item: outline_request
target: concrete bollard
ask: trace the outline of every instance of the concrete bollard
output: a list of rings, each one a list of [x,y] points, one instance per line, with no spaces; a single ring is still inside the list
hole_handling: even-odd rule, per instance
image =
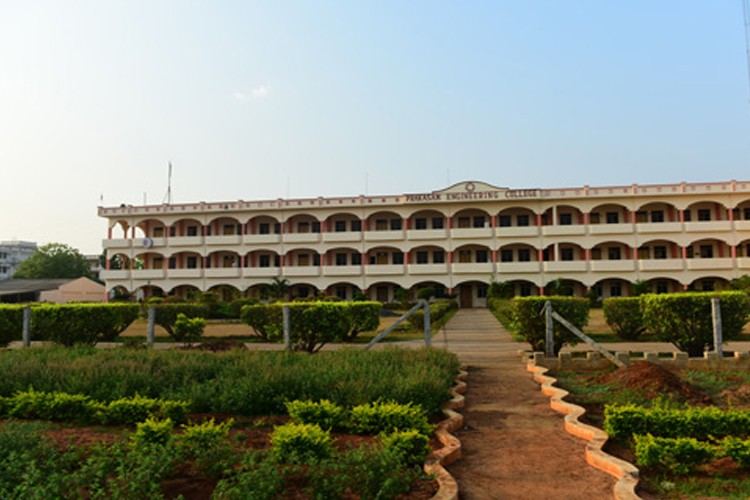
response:
[[[677,368],[686,368],[688,365],[689,357],[687,353],[683,352],[674,352],[673,355],[673,360]]]
[[[545,366],[545,353],[543,352],[534,352],[532,356],[532,360],[535,366]]]
[[[628,365],[630,365],[630,356],[628,352],[616,352],[615,355],[616,358],[627,366]]]
[[[658,364],[659,362],[659,357],[658,353],[654,352],[644,352],[644,360],[651,363]]]
[[[571,353],[567,352],[566,353],[560,352],[558,355],[558,359],[559,365],[561,368],[567,366],[571,366],[572,364],[572,357]]]
[[[706,361],[706,365],[710,368],[715,368],[720,366],[721,359],[716,351],[705,351],[704,354],[704,358]]]

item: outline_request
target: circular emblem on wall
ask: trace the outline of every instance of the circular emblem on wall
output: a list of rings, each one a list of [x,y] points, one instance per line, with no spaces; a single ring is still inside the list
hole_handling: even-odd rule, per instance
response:
[[[474,183],[472,182],[467,182],[465,186],[465,190],[469,192],[473,192],[474,191],[476,187]]]
[[[153,245],[153,241],[152,239],[147,237],[148,238],[144,238],[142,242],[142,246],[145,248],[151,248]]]

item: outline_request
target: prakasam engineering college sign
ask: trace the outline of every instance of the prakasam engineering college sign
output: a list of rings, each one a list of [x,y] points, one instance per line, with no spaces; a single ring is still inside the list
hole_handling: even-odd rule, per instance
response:
[[[414,203],[456,201],[489,200],[518,199],[532,199],[540,197],[540,189],[517,189],[497,188],[484,183],[464,182],[441,191],[435,191],[431,193],[405,194],[405,201],[408,203]]]

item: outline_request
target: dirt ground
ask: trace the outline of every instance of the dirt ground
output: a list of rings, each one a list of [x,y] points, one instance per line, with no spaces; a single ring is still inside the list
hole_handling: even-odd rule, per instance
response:
[[[589,466],[584,457],[585,442],[564,432],[562,417],[549,409],[549,399],[542,394],[521,363],[486,365],[470,367],[466,397],[466,406],[462,412],[466,417],[465,427],[456,434],[463,444],[463,457],[448,468],[451,474],[459,481],[460,499],[514,499],[547,498],[579,500],[612,498],[614,478]]]

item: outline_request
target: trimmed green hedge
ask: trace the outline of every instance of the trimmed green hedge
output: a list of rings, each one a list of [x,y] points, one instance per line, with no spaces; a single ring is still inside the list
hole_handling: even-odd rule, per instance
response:
[[[515,332],[529,342],[534,351],[545,351],[546,323],[545,315],[542,311],[546,302],[551,301],[553,310],[580,330],[584,328],[588,322],[589,310],[589,301],[584,298],[561,296],[534,296],[530,297],[517,297],[511,300],[511,311],[512,325]],[[558,322],[554,321],[553,339],[555,356],[565,344],[576,344],[580,339]]]
[[[646,408],[633,405],[607,405],[604,411],[604,429],[609,436],[629,440],[635,435],[651,434],[658,437],[667,437],[671,438],[688,437],[703,439],[710,437],[737,436],[750,436],[750,410],[721,410],[715,407],[680,409],[662,408],[664,407]]]
[[[451,311],[458,309],[458,304],[455,300],[449,299],[443,299],[439,300],[436,300],[430,303],[430,316],[431,328],[434,332],[435,328],[440,326],[441,320]],[[424,329],[424,309],[419,309],[412,314],[407,320],[417,329],[423,331]]]
[[[101,341],[114,341],[138,316],[140,307],[136,304],[116,303],[112,304],[94,304],[36,305],[32,307],[31,330],[32,339],[50,341],[66,346],[71,346],[76,344],[93,345]]]
[[[720,299],[722,326],[722,336],[725,341],[736,339],[741,333],[750,313],[750,304],[746,293],[738,291],[728,291],[726,292],[692,292],[668,294],[649,294],[641,296],[641,306],[645,326],[662,340],[671,343],[691,356],[702,356],[706,346],[713,350],[713,327],[711,305],[711,299],[715,297]]]
[[[290,311],[290,339],[296,350],[302,350],[308,352],[317,352],[325,343],[352,340],[359,332],[376,329],[379,324],[379,318],[382,305],[377,302],[297,302],[285,304],[281,303],[246,306],[242,308],[242,319],[249,325],[265,340],[280,341],[283,337],[283,306],[288,304]]]
[[[12,305],[0,305],[0,347],[5,347],[11,342],[22,339],[22,332],[23,310],[26,306]]]
[[[209,313],[209,306],[204,304],[190,303],[161,303],[154,305],[156,312],[155,323],[165,329],[172,338],[179,341],[180,339],[176,337],[175,328],[175,324],[180,314],[184,315],[188,318],[206,318]]]
[[[610,297],[603,300],[603,310],[606,322],[617,336],[625,341],[637,340],[645,330],[643,315],[641,311],[641,301],[640,297]]]

